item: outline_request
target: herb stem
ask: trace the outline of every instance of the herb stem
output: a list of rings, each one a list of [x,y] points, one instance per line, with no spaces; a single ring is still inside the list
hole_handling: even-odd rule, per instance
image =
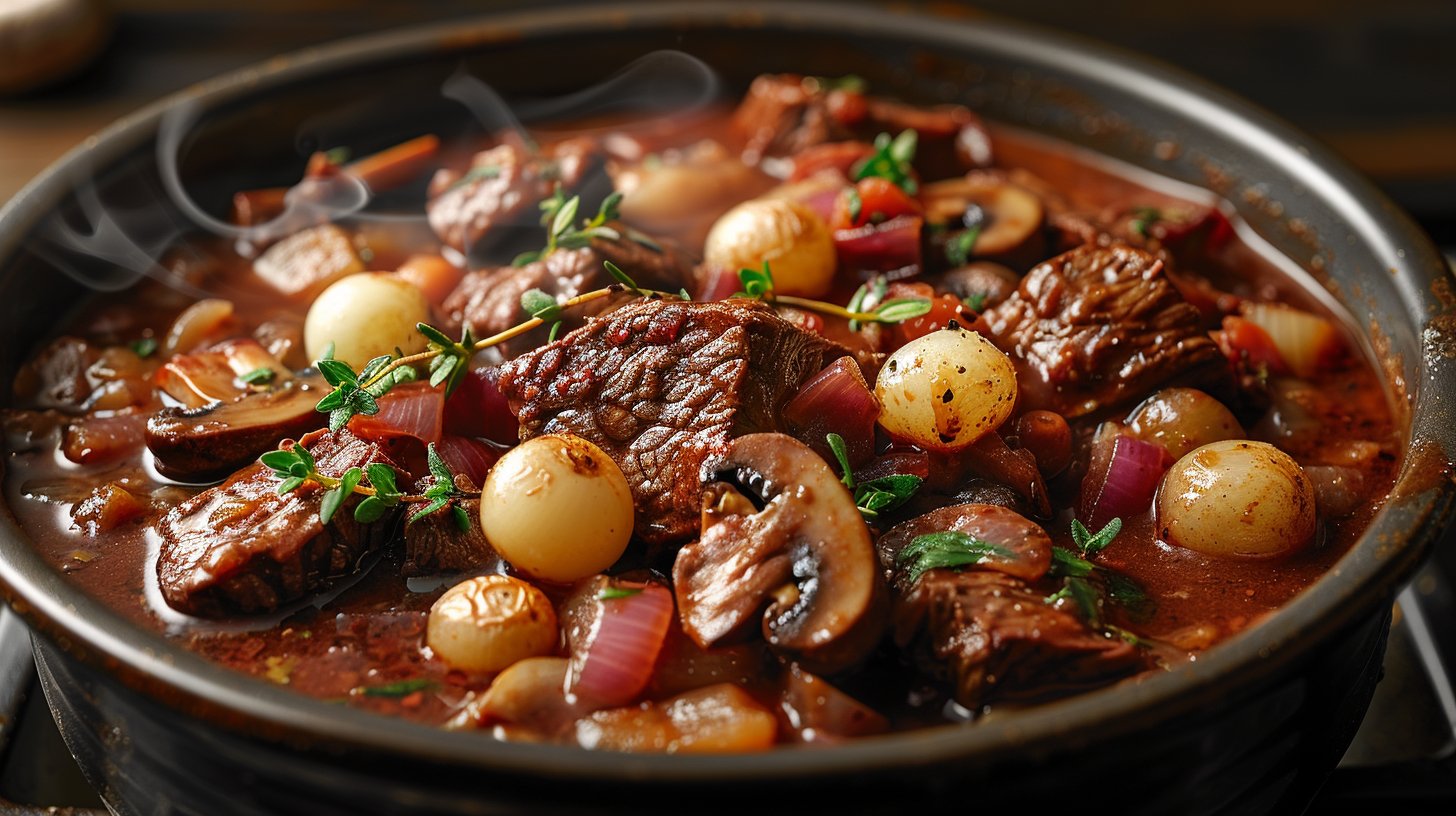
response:
[[[869,322],[879,322],[879,316],[872,312],[860,312],[851,310],[833,303],[786,295],[773,295],[770,302],[776,305],[787,305],[834,316],[849,320]]]
[[[427,362],[440,354],[441,349],[431,349],[393,360],[365,381],[360,384],[360,388],[368,388],[382,381],[395,370],[403,366]],[[533,317],[522,323],[491,336],[475,342],[470,348],[474,353],[510,340],[543,325],[546,321],[538,317]],[[624,291],[623,287],[615,285],[581,294],[571,298],[560,304],[560,308],[567,308],[603,298],[618,291]],[[645,294],[666,296],[666,294],[644,289]]]

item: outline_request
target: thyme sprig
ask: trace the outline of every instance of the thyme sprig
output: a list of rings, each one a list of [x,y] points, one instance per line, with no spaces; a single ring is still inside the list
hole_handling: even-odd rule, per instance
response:
[[[355,507],[353,514],[356,521],[366,524],[375,522],[384,517],[389,509],[410,498],[403,495],[397,488],[394,469],[381,463],[372,463],[363,468],[351,467],[338,477],[332,477],[319,471],[314,456],[301,444],[295,444],[289,449],[278,449],[263,454],[259,460],[281,479],[277,492],[279,496],[294,491],[308,482],[314,482],[324,489],[320,507],[320,520],[325,524],[329,523],[351,494],[364,497]]]
[[[1073,602],[1089,625],[1136,643],[1137,637],[1105,622],[1103,610],[1107,602],[1116,603],[1138,618],[1149,612],[1149,599],[1142,587],[1131,578],[1093,563],[1088,558],[1102,551],[1116,538],[1122,527],[1121,519],[1115,518],[1094,535],[1080,520],[1072,519],[1071,535],[1075,550],[1053,546],[1050,574],[1064,579],[1062,588],[1045,599],[1050,605],[1066,599]]]
[[[619,215],[618,208],[623,195],[615,190],[602,201],[595,216],[585,221],[580,228],[574,227],[580,207],[580,196],[566,198],[561,186],[557,183],[552,194],[539,205],[543,213],[541,223],[548,228],[546,246],[542,249],[522,253],[513,260],[512,265],[518,267],[543,259],[560,248],[578,248],[588,246],[593,238],[620,240],[621,234],[616,229],[605,225],[609,221],[616,220]]]
[[[913,172],[912,165],[917,146],[918,134],[914,129],[907,129],[892,139],[889,133],[879,133],[874,142],[875,152],[861,164],[853,176],[854,182],[875,176],[886,179],[899,187],[908,195],[915,195],[919,189]]]
[[[964,532],[949,530],[917,536],[896,555],[896,564],[909,567],[908,579],[912,585],[927,571],[938,568],[956,568],[979,565],[991,557],[1013,558],[1015,554],[1007,548],[972,536]]]
[[[1138,235],[1145,238],[1149,237],[1148,231],[1151,226],[1163,219],[1162,211],[1154,207],[1145,206],[1136,208],[1132,211],[1132,218],[1129,224],[1130,229]]]
[[[916,298],[898,298],[883,302],[870,311],[856,310],[828,302],[776,293],[769,261],[765,261],[761,269],[740,269],[739,274],[741,289],[734,297],[758,300],[775,305],[790,306],[846,319],[855,327],[860,323],[896,324],[927,314],[933,306],[929,300]],[[851,300],[851,305],[864,302],[863,296]]]
[[[291,493],[310,481],[323,488],[319,514],[322,524],[329,524],[351,495],[361,496],[353,511],[354,520],[363,524],[373,523],[385,517],[391,509],[405,503],[423,505],[409,514],[408,525],[449,505],[457,527],[463,532],[470,528],[469,515],[457,502],[478,495],[460,490],[455,476],[431,443],[427,448],[427,463],[434,481],[420,495],[408,495],[399,490],[394,469],[382,463],[372,463],[362,467],[351,467],[336,478],[321,472],[313,455],[301,444],[296,443],[290,448],[270,451],[260,456],[260,462],[271,470],[281,480],[276,492],[280,495]]]
[[[847,446],[842,436],[833,432],[826,434],[826,440],[842,471],[841,481],[852,493],[858,508],[863,516],[868,519],[876,518],[880,513],[898,508],[910,499],[923,483],[923,478],[912,474],[893,474],[856,484],[848,456]]]
[[[421,498],[427,502],[420,507],[411,511],[406,522],[407,527],[424,518],[448,506],[457,527],[461,532],[469,532],[471,525],[469,513],[459,504],[459,500],[473,497],[479,494],[467,493],[458,486],[455,475],[439,455],[434,444],[430,443],[427,447],[427,465],[433,481],[423,492]]]

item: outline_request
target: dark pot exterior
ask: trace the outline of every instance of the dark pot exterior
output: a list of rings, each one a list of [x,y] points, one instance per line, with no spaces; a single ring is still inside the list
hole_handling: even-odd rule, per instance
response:
[[[1441,397],[1456,394],[1456,299],[1442,260],[1410,222],[1364,181],[1275,119],[1171,69],[1055,36],[973,19],[955,20],[825,5],[700,3],[532,13],[372,38],[312,52],[209,83],[117,124],[52,168],[0,212],[0,382],[11,382],[16,365],[84,290],[41,257],[39,236],[48,216],[80,210],[89,195],[109,204],[139,201],[179,220],[159,192],[155,139],[166,112],[194,105],[199,117],[185,140],[182,173],[197,200],[217,211],[234,189],[275,182],[300,133],[319,132],[332,144],[381,145],[462,119],[462,109],[437,95],[442,82],[461,67],[510,94],[541,96],[572,89],[658,47],[687,50],[739,85],[763,70],[858,75],[910,99],[966,102],[991,118],[1075,141],[1117,159],[1221,192],[1275,249],[1320,274],[1321,291],[1345,302],[1396,386],[1398,412],[1411,418],[1410,449],[1392,498],[1363,538],[1330,574],[1267,621],[1184,669],[965,727],[951,726],[860,741],[833,749],[716,757],[628,756],[498,742],[481,735],[443,732],[310,700],[207,663],[75,591],[34,552],[8,512],[0,513],[0,589],[35,630],[42,682],[69,744],[110,805],[120,813],[239,814],[445,813],[786,810],[852,795],[857,811],[1006,806],[1142,813],[1298,812],[1347,747],[1377,680],[1393,594],[1451,521],[1456,427]],[[367,118],[317,117],[357,98],[378,101]]]

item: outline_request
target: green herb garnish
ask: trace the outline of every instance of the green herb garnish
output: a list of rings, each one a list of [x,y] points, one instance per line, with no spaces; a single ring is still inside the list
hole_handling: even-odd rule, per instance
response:
[[[352,690],[354,694],[373,697],[387,697],[391,698],[404,697],[416,692],[433,689],[437,685],[435,681],[425,678],[413,678],[374,686],[360,686]]]
[[[408,526],[448,506],[452,508],[453,519],[461,532],[468,532],[470,528],[469,514],[458,505],[457,500],[471,496],[459,489],[455,480],[455,476],[438,453],[434,444],[430,443],[427,447],[427,465],[433,481],[423,492],[421,497],[426,503],[422,506],[410,512],[406,522]]]
[[[264,385],[271,382],[275,377],[275,372],[270,367],[259,367],[240,376],[239,380],[248,385]]]
[[[634,588],[610,586],[601,590],[598,594],[598,599],[603,600],[614,600],[634,596],[640,594],[644,588]]]
[[[470,169],[454,182],[447,189],[452,190],[475,182],[480,180],[493,179],[500,175],[500,167],[495,165],[482,165]]]
[[[769,263],[765,262],[761,269],[740,269],[739,278],[742,288],[734,297],[754,299],[773,304],[791,306],[847,319],[854,328],[861,322],[895,324],[927,314],[933,308],[930,300],[916,298],[905,298],[889,300],[879,304],[872,312],[856,311],[827,302],[794,296],[780,295],[775,292],[774,283]],[[863,298],[856,292],[858,301],[863,304]]]
[[[1115,518],[1095,534],[1078,520],[1071,521],[1071,536],[1076,550],[1053,546],[1050,575],[1064,578],[1063,588],[1044,599],[1050,604],[1066,599],[1074,602],[1090,626],[1139,643],[1136,637],[1103,622],[1102,609],[1105,602],[1110,601],[1119,605],[1136,618],[1145,617],[1151,610],[1151,602],[1143,588],[1134,580],[1124,575],[1093,563],[1087,557],[1097,554],[1111,544],[1122,528],[1122,520]]]
[[[1132,219],[1129,226],[1132,231],[1144,238],[1148,237],[1148,229],[1162,219],[1161,211],[1153,207],[1140,207],[1133,210]]]
[[[567,200],[558,184],[552,196],[540,204],[543,214],[542,222],[548,229],[545,249],[523,253],[513,260],[512,265],[519,267],[542,259],[559,249],[568,249],[588,246],[593,239],[619,240],[622,236],[616,229],[606,226],[606,222],[617,219],[622,193],[614,191],[603,200],[595,216],[584,222],[582,227],[574,228],[580,205],[580,197],[576,195]]]
[[[945,245],[945,255],[948,262],[953,266],[958,267],[966,265],[969,261],[975,245],[982,231],[982,227],[978,225],[964,230],[949,238]]]
[[[832,77],[812,76],[804,78],[804,83],[809,86],[827,92],[836,90],[854,93],[864,93],[867,88],[867,83],[862,77],[852,74],[848,74],[841,77]]]
[[[922,484],[923,478],[910,474],[893,474],[856,484],[848,457],[847,445],[841,435],[834,433],[827,433],[826,440],[842,471],[841,482],[852,491],[857,507],[865,518],[876,518],[882,512],[896,509],[910,499]]]
[[[886,178],[909,195],[915,195],[919,189],[911,166],[916,150],[918,134],[914,129],[907,129],[892,139],[888,133],[879,133],[874,143],[875,151],[855,172],[852,180],[857,181],[872,177]]]
[[[356,467],[350,468],[337,478],[328,476],[318,471],[316,462],[310,452],[300,444],[294,444],[290,450],[278,449],[263,454],[259,460],[282,480],[276,492],[281,495],[291,492],[310,480],[325,489],[321,500],[320,515],[321,523],[328,524],[350,494],[359,494],[365,498],[355,507],[354,518],[361,523],[371,523],[383,517],[389,508],[397,504],[403,497],[396,491],[394,471],[387,466],[379,463],[372,464],[363,469]]]
[[[347,147],[341,146],[324,151],[325,160],[329,163],[335,166],[341,166],[349,160],[352,154],[351,150]]]
[[[851,224],[858,222],[862,213],[863,203],[862,199],[856,187],[849,187],[846,192],[848,207],[848,212]]]
[[[155,353],[158,347],[158,341],[152,337],[144,337],[129,343],[130,347],[138,357],[145,359]]]
[[[979,313],[984,311],[987,299],[986,293],[972,293],[962,300],[966,307],[972,311]]]
[[[901,566],[909,566],[908,578],[913,585],[927,570],[939,568],[954,568],[979,565],[990,557],[1013,558],[1015,553],[1005,547],[982,540],[958,531],[943,531],[918,536],[896,555],[896,563]]]

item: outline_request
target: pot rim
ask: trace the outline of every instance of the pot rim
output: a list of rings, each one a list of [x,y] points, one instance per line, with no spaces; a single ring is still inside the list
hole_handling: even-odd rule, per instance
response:
[[[314,700],[207,661],[128,620],[69,584],[33,549],[7,506],[0,518],[0,588],[25,619],[68,654],[104,666],[153,699],[230,729],[295,746],[312,746],[554,778],[673,781],[798,779],[963,759],[989,759],[1012,749],[1037,758],[1119,736],[1195,712],[1212,700],[1251,690],[1317,644],[1389,600],[1449,524],[1456,505],[1456,486],[1449,477],[1456,430],[1437,401],[1442,394],[1456,394],[1456,373],[1428,351],[1412,390],[1410,445],[1438,452],[1436,457],[1405,457],[1391,501],[1336,567],[1265,621],[1178,670],[1076,696],[970,726],[947,725],[858,740],[829,750],[782,749],[758,754],[698,757],[624,754],[499,741],[477,733],[456,733]],[[644,26],[787,28],[834,34],[885,33],[933,46],[967,46],[1054,72],[1075,72],[1097,86],[1140,98],[1292,169],[1307,187],[1309,200],[1334,210],[1369,247],[1381,266],[1396,275],[1404,315],[1422,322],[1445,311],[1428,286],[1447,274],[1445,262],[1415,225],[1375,187],[1333,155],[1272,115],[1173,67],[1073,37],[977,16],[856,8],[853,15],[830,3],[764,3],[749,9],[731,2],[702,2],[688,6],[641,4],[502,13],[355,38],[278,58],[184,89],[116,122],[65,155],[0,208],[0,260],[6,259],[79,178],[150,142],[165,111],[189,101],[213,105],[256,95],[355,65],[595,30]],[[1422,471],[1422,464],[1444,469],[1437,479]]]

